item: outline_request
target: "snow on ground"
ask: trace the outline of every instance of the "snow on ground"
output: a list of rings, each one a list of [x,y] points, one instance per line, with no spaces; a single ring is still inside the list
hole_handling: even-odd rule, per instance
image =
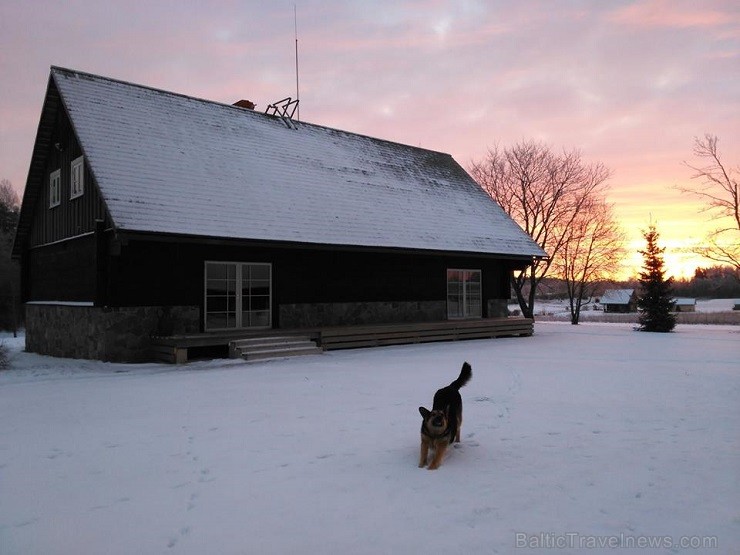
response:
[[[680,326],[671,335],[633,332],[630,325],[537,323],[535,336],[330,352],[324,355],[250,364],[234,361],[202,361],[178,367],[158,364],[126,365],[56,359],[22,352],[22,340],[6,338],[15,368],[0,374],[0,554],[79,554],[426,553],[533,553],[592,552],[581,548],[620,542],[623,549],[595,549],[596,553],[736,553],[740,542],[740,370],[737,363],[740,341],[737,327]],[[462,391],[465,407],[462,443],[451,451],[438,471],[417,468],[420,418],[416,407],[430,404],[435,390],[456,378],[464,359],[473,365],[473,379]]]
[[[733,306],[740,301],[740,299],[697,299],[695,311],[701,313],[733,312]],[[561,315],[570,317],[569,307],[569,303],[567,299],[550,300],[546,301],[537,299],[534,305],[534,310],[535,316],[546,314]],[[580,315],[582,319],[597,318],[604,314],[601,306],[597,303],[590,303],[583,306]],[[515,303],[511,303],[508,307],[510,311],[520,311],[519,305]]]
[[[734,305],[740,301],[737,299],[697,299],[696,312],[721,312],[732,311]]]

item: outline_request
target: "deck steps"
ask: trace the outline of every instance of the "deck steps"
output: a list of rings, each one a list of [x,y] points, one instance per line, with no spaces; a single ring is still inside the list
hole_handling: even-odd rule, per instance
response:
[[[229,341],[229,357],[234,358],[242,358],[247,361],[263,360],[296,356],[320,354],[324,351],[309,337],[288,335],[284,336],[258,337]]]

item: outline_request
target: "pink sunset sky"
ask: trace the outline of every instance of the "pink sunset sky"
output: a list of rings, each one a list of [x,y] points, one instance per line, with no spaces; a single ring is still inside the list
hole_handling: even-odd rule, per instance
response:
[[[631,243],[621,276],[635,275],[644,243],[641,232],[652,221],[658,225],[670,275],[692,275],[695,267],[713,264],[687,252],[706,234],[709,218],[698,201],[674,188],[690,181],[693,137],[715,134],[726,165],[740,165],[740,4],[735,0],[538,1],[524,0],[435,0],[213,1],[0,0],[0,178],[8,178],[22,194],[51,64],[66,67],[226,103],[245,98],[256,102],[258,110],[296,92],[294,10],[297,16],[299,58],[300,116],[303,120],[452,154],[466,169],[496,143],[505,147],[523,139],[537,139],[557,150],[577,148],[585,161],[602,162],[612,170],[610,199]]]

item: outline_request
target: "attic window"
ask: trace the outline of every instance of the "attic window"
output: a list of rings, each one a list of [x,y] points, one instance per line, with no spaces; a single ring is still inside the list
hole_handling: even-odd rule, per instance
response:
[[[83,195],[84,191],[84,157],[82,155],[71,162],[71,188],[70,199],[74,199]]]
[[[61,170],[56,170],[50,174],[49,181],[49,208],[53,208],[61,204]]]

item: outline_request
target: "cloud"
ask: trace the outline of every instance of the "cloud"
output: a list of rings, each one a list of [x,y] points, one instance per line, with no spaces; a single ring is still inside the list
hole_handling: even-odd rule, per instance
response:
[[[702,28],[716,28],[739,24],[737,5],[733,8],[730,3],[726,4],[726,9],[722,9],[722,2],[709,3],[713,7],[707,7],[708,2],[682,2],[674,0],[644,0],[613,10],[608,16],[609,20],[619,24],[638,27]]]
[[[736,79],[740,50],[740,7],[736,1],[660,0],[597,2],[578,0],[557,3],[542,0],[297,0],[301,102],[301,118],[312,122],[451,153],[463,165],[482,156],[494,142],[506,146],[524,138],[540,139],[555,148],[580,148],[585,160],[602,162],[615,172],[612,181],[620,215],[638,229],[651,212],[660,213],[673,234],[701,217],[688,201],[666,194],[665,188],[689,178],[680,163],[691,156],[692,137],[709,132],[719,135],[726,153],[740,152],[740,79]],[[0,96],[0,178],[8,176],[19,189],[24,184],[50,64],[56,64],[222,102],[250,98],[262,111],[268,103],[295,93],[294,3],[218,0],[203,3],[178,3],[172,0],[123,4],[109,0],[0,2]]]

